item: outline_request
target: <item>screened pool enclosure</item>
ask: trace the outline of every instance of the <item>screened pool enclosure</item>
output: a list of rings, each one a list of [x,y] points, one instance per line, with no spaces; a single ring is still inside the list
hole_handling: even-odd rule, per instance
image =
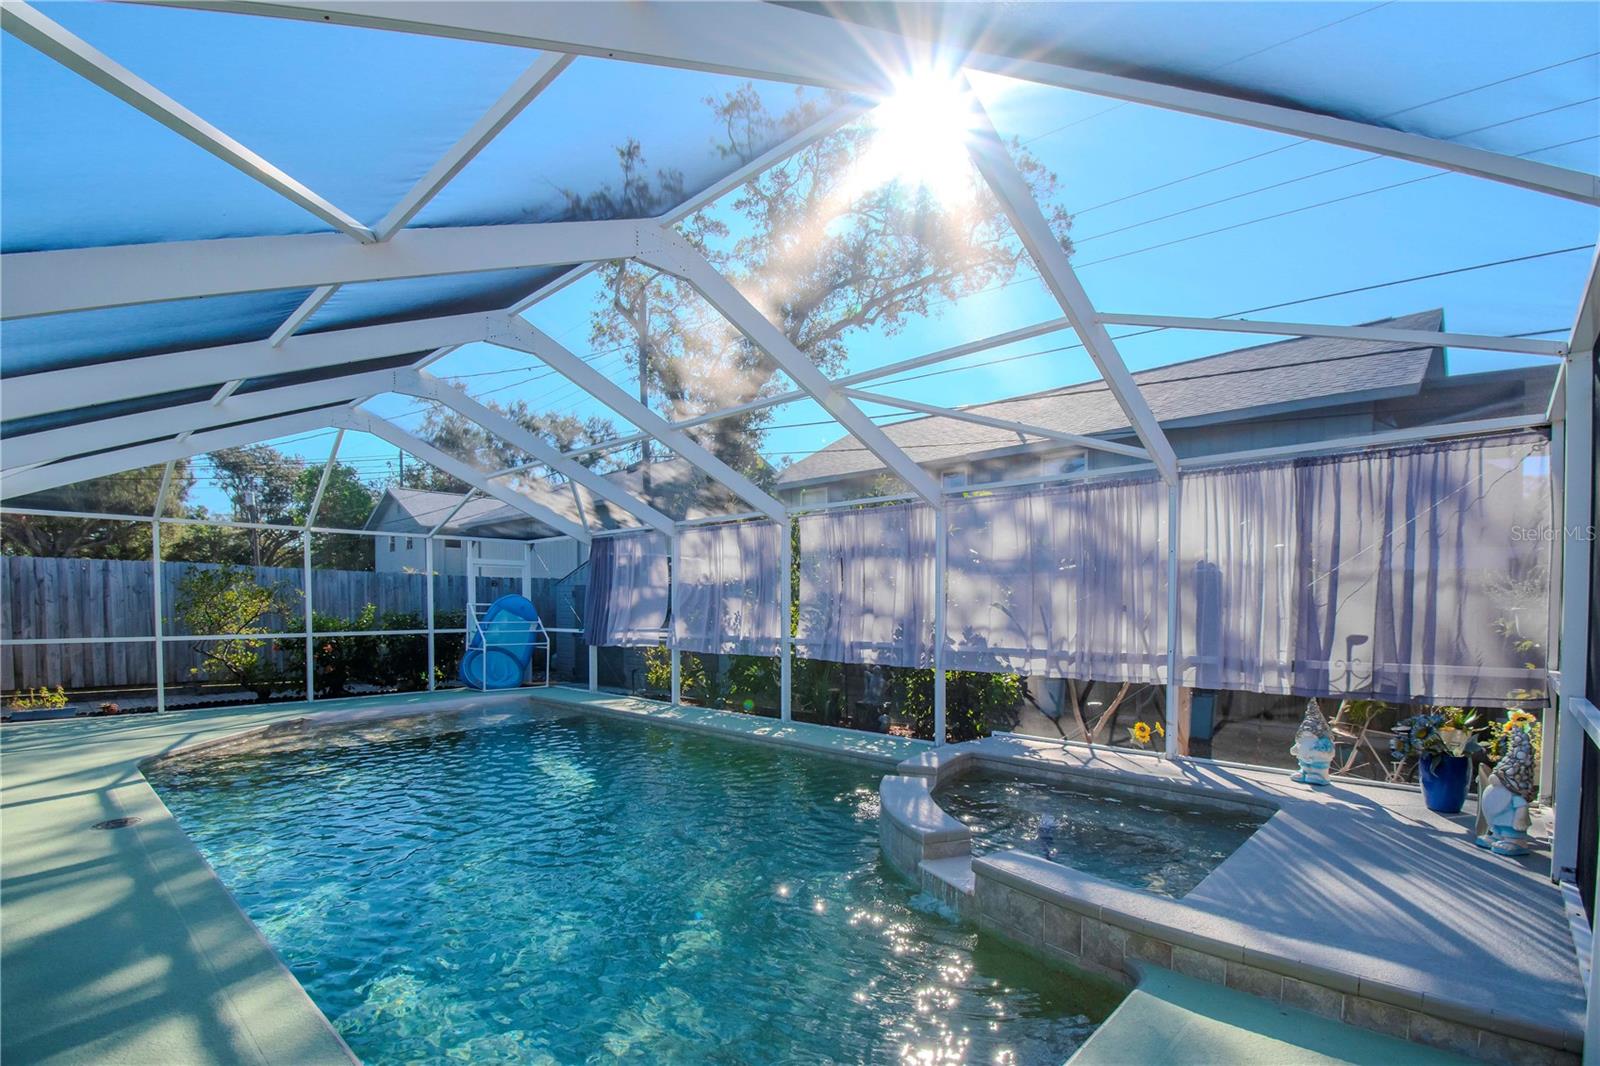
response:
[[[1600,723],[1589,700],[1599,43],[1592,7],[1560,4],[1254,4],[1244,20],[1228,5],[669,5],[297,3],[5,4],[0,326],[5,612],[0,674],[10,709],[178,706],[429,689],[449,684],[482,609],[506,592],[529,597],[552,641],[543,661],[555,682],[945,742],[1000,730],[1282,766],[1305,697],[1324,699],[1347,772],[1392,779],[1386,731],[1414,708],[1458,705],[1543,718],[1542,795],[1576,804],[1579,768]],[[1577,863],[1577,824],[1559,819],[1557,869]]]

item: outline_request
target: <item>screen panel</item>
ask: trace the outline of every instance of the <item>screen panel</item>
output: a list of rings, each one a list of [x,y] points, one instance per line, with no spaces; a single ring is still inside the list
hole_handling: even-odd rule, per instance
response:
[[[66,3],[42,5],[51,17],[362,222],[374,225],[481,115],[539,54],[519,48],[355,27],[172,8],[143,9]],[[287,209],[303,214],[310,228],[323,228],[322,223],[286,201]],[[247,217],[231,220],[231,226],[250,225]]]

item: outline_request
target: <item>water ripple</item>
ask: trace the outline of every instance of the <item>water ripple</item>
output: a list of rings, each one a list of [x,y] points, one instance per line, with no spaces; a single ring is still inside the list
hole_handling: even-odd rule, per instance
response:
[[[629,723],[531,714],[481,723],[465,721],[307,737],[266,750],[168,760],[149,775],[186,830],[356,1052],[369,1062],[1062,1063],[1092,1030],[1096,998],[1064,977],[978,939],[882,872],[877,854],[876,775],[854,765]]]

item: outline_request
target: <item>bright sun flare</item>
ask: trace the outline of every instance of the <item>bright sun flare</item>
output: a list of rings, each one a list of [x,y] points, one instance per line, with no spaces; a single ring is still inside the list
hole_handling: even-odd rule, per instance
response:
[[[862,162],[863,185],[870,188],[891,181],[927,188],[935,197],[947,201],[970,192],[969,165],[965,142],[972,128],[971,114],[962,83],[948,76],[930,72],[909,77],[872,112],[871,120],[876,131],[872,147]]]

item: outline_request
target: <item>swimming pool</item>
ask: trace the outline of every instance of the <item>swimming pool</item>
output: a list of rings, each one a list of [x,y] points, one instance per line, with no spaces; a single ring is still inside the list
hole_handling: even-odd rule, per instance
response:
[[[1172,898],[1183,897],[1269,818],[1268,814],[1242,808],[1203,807],[1146,795],[1135,797],[1101,789],[982,773],[966,775],[936,790],[935,797],[941,808],[971,829],[973,853],[1019,848],[1096,876]]]
[[[146,769],[161,796],[240,903],[358,1055],[370,1063],[447,1060],[541,1062],[1063,1062],[1111,1007],[1102,988],[1072,981],[933,913],[879,865],[876,772],[857,764],[638,724],[531,710],[392,723],[285,737],[264,748],[178,756]]]

